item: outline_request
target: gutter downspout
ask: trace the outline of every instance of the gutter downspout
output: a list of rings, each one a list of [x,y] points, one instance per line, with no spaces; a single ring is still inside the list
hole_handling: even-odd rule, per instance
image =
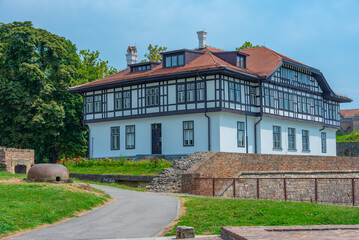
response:
[[[208,127],[207,131],[208,137],[208,151],[211,151],[211,130],[210,132],[211,120],[210,118],[207,114],[207,85],[205,79],[200,75],[199,71],[197,71],[197,73],[198,77],[199,77],[204,81],[205,81],[205,95],[204,93],[205,97],[205,112],[204,114],[207,119],[208,124],[207,122]]]
[[[258,123],[260,123],[262,121],[263,117],[263,111],[262,100],[263,102],[262,95],[262,84],[261,80],[263,79],[260,79],[259,83],[260,99],[260,118],[254,125],[254,140],[255,150],[255,154],[259,153],[258,152],[257,141],[257,127]]]

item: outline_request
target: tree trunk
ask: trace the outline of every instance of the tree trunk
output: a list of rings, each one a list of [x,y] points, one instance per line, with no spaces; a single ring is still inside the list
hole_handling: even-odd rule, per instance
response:
[[[52,157],[51,155],[51,161],[52,163],[56,163],[58,159],[58,155],[55,149],[56,148],[51,148],[51,153]]]

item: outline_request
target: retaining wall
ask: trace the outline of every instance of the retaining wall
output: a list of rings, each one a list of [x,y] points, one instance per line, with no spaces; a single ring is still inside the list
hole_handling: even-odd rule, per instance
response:
[[[359,157],[359,142],[338,142],[336,143],[337,149],[337,156],[346,156]]]

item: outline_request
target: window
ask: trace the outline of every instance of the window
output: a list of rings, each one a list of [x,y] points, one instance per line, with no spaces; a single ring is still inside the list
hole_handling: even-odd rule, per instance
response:
[[[234,84],[233,82],[229,82],[229,100],[231,101],[235,101],[235,89]]]
[[[236,83],[235,86],[235,98],[236,102],[240,103],[241,101],[241,87],[239,83]]]
[[[269,105],[269,89],[265,89],[264,92],[265,97],[265,101],[264,105],[268,107]]]
[[[155,88],[150,88],[146,89],[146,106],[155,106],[159,105],[159,88],[157,87],[153,87]]]
[[[185,84],[181,84],[177,86],[177,102],[180,103],[184,103],[185,101]]]
[[[288,107],[288,93],[284,93],[284,109],[286,110],[290,109]]]
[[[165,58],[165,67],[173,67],[180,66],[184,65],[184,56],[182,53],[181,55],[167,56]]]
[[[321,135],[321,143],[322,153],[326,153],[327,151],[326,137],[326,133],[324,132],[322,132]]]
[[[273,148],[276,149],[281,149],[281,127],[277,126],[273,126]]]
[[[250,104],[253,105],[257,105],[256,89],[255,87],[250,87]]]
[[[183,146],[194,146],[194,122],[192,121],[184,121],[183,124]]]
[[[95,112],[101,112],[102,110],[102,96],[100,95],[96,95],[94,99],[95,99],[95,106],[94,104],[95,108]]]
[[[244,122],[237,122],[237,146],[240,147],[244,147],[245,145],[245,133]]]
[[[111,150],[119,150],[120,148],[120,127],[111,127]]]
[[[295,150],[296,148],[296,139],[295,128],[288,128],[288,149],[291,150]]]
[[[279,92],[278,94],[279,98],[279,109],[283,109],[283,103],[284,105],[283,98],[283,92]]]
[[[122,92],[116,92],[115,95],[115,110],[118,110],[122,109]]]
[[[245,61],[243,56],[237,56],[237,67],[244,68],[245,68]]]
[[[311,99],[309,98],[307,98],[307,114],[311,114]]]
[[[274,108],[274,91],[272,90],[270,90],[270,107]]]
[[[309,131],[307,130],[302,130],[302,150],[305,151],[309,151]]]
[[[299,96],[297,98],[297,111],[298,113],[302,113],[302,98],[303,97]]]
[[[187,102],[191,102],[195,101],[195,83],[188,83],[187,86]]]
[[[149,70],[151,69],[151,65],[149,64],[147,65],[139,66],[135,66],[131,67],[131,72],[144,71]]]
[[[129,125],[131,126],[126,126],[126,149],[134,149],[135,147],[135,126],[133,125]]]
[[[203,82],[197,82],[197,101],[204,101],[205,95],[204,97],[205,91],[205,83]]]
[[[86,97],[86,113],[93,113],[93,98],[92,96],[90,97]]]
[[[290,111],[294,111],[294,96],[291,94],[289,94],[289,109]]]
[[[114,107],[115,105],[115,110],[128,109],[132,108],[131,107],[131,92],[129,91],[126,91],[122,92],[116,92],[115,95],[115,102]]]

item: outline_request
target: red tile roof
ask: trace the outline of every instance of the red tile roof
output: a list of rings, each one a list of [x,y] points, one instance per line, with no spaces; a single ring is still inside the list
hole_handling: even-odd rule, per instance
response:
[[[355,115],[359,115],[359,109],[349,109],[347,110],[340,110],[340,114],[345,118],[351,118],[355,116]]]

